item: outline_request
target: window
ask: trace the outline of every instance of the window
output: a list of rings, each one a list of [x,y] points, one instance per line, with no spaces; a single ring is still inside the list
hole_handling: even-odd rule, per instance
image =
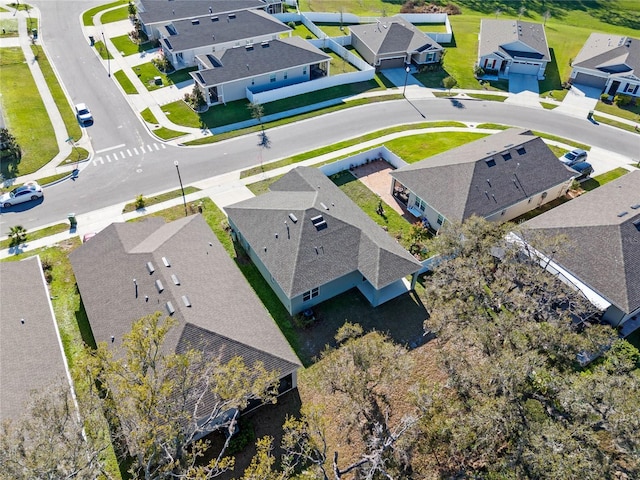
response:
[[[421,198],[417,197],[416,198],[414,204],[414,205],[418,208],[423,212],[425,211],[426,205],[426,204]]]
[[[305,66],[307,65],[303,66],[303,75],[306,75],[307,73],[307,66]]]
[[[273,72],[270,76],[270,82],[272,83],[276,81],[276,74],[274,73]]]
[[[285,81],[288,77],[288,72],[285,71],[283,77]]]
[[[508,152],[502,154],[503,159],[506,161],[510,160],[512,157],[512,155]]]
[[[526,151],[524,147],[519,147],[521,148],[517,148],[516,150],[519,155],[523,155],[527,152]]]
[[[444,221],[444,217],[442,215],[438,215],[437,222],[438,225],[442,225]]]
[[[308,301],[312,298],[314,298],[318,296],[319,294],[318,288],[316,287],[304,293],[303,294],[303,301]]]
[[[488,167],[492,167],[496,165],[495,159],[491,158],[490,159],[486,159],[485,161]]]
[[[255,85],[255,79],[252,78],[251,83],[253,85]]]

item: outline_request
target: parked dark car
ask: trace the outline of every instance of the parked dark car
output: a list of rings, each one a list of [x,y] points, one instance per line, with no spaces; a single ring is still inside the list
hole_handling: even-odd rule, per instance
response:
[[[582,180],[588,177],[593,172],[593,168],[591,164],[587,162],[581,162],[569,167],[575,171],[580,174],[574,179],[578,180]]]

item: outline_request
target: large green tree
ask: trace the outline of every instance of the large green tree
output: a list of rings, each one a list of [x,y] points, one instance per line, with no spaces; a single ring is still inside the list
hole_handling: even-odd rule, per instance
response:
[[[444,259],[425,283],[430,316],[424,327],[438,335],[437,354],[447,381],[426,381],[416,393],[417,404],[421,411],[422,453],[429,458],[429,465],[445,476],[539,479],[575,478],[590,479],[613,478],[616,474],[637,478],[639,454],[636,425],[639,394],[636,350],[618,337],[613,330],[594,321],[597,311],[582,295],[545,271],[545,260],[535,252],[564,248],[562,239],[534,238],[521,232],[531,246],[527,248],[508,234],[516,226],[492,224],[478,218],[473,218],[463,224],[450,224],[442,230],[433,245]],[[578,361],[585,356],[597,359],[585,367]]]
[[[209,430],[224,429],[233,432],[236,427],[238,412],[247,406],[250,400],[257,399],[267,402],[275,401],[278,373],[267,371],[259,361],[249,366],[240,358],[235,358],[227,363],[220,362],[217,356],[194,350],[178,353],[168,352],[164,346],[166,339],[176,322],[170,318],[163,319],[159,313],[135,321],[131,331],[124,338],[121,351],[116,351],[101,343],[93,354],[96,379],[105,392],[105,406],[120,445],[126,453],[131,464],[130,470],[136,477],[146,479],[211,478],[233,467],[233,459],[224,456],[228,441],[207,465],[198,465],[197,460],[210,445],[200,437]]]

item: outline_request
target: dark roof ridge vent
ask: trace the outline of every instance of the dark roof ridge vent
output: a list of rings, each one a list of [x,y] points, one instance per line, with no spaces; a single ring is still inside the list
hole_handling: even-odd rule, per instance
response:
[[[197,19],[191,19],[191,24],[194,25],[198,25],[200,23],[199,19],[195,18]]]

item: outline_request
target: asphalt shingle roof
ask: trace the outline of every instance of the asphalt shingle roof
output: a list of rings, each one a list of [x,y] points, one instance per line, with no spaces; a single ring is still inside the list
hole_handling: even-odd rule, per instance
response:
[[[632,74],[640,78],[640,40],[629,37],[616,35],[597,33],[592,33],[574,60],[571,66],[591,69],[613,74],[622,74],[627,75]]]
[[[376,54],[381,55],[395,53],[402,53],[427,50],[428,49],[439,50],[443,48],[430,37],[400,16],[379,19],[378,23],[363,24],[350,26],[350,32],[354,34]]]
[[[497,51],[506,57],[523,57],[538,60],[550,61],[551,59],[543,24],[514,20],[481,19],[479,47],[479,56],[483,56]],[[506,49],[506,46],[517,42],[520,42],[528,46],[537,53],[533,53],[524,51]]]
[[[24,411],[32,390],[39,390],[59,381],[67,382],[63,353],[57,336],[55,320],[49,299],[49,291],[45,282],[39,258],[35,256],[18,262],[0,262],[0,278],[4,286],[0,290],[0,421],[8,419],[17,419]]]
[[[172,1],[162,0],[140,0],[140,7],[138,11],[138,15],[142,22],[147,25],[155,23],[210,16],[211,14],[220,15],[247,9],[261,9],[265,7],[266,3],[256,0],[176,0]]]
[[[221,84],[245,78],[249,78],[270,73],[329,60],[331,57],[300,37],[292,37],[273,41],[254,44],[250,49],[245,46],[225,50],[219,58],[213,54],[197,56],[201,61],[210,68],[191,73],[192,78],[199,82],[209,86]]]
[[[640,171],[633,171],[615,180],[540,215],[524,223],[525,228],[541,232],[550,236],[562,235],[567,237],[568,247],[554,254],[554,260],[602,295],[627,314],[640,308]]]
[[[249,243],[277,283],[290,298],[358,270],[375,288],[379,289],[419,270],[421,265],[402,247],[356,205],[318,169],[307,167],[297,167],[270,186],[270,192],[225,208],[231,220]],[[317,229],[312,220],[319,216],[326,224]]]
[[[288,32],[292,29],[274,17],[261,10],[242,10],[229,15],[217,16],[218,20],[213,22],[209,17],[194,20],[180,20],[172,22],[170,26],[164,27],[161,31],[166,38],[165,42],[171,51],[178,52],[204,46],[244,40],[266,35],[277,35]]]
[[[563,165],[543,141],[528,130],[512,128],[392,171],[391,175],[450,221],[461,221],[473,215],[485,217],[567,181],[576,174]]]
[[[172,316],[179,323],[170,333],[165,346],[169,352],[184,350],[186,341],[189,345],[199,343],[198,335],[216,347],[229,343],[226,349],[248,360],[261,359],[268,368],[277,370],[284,376],[299,367],[299,361],[277,326],[242,275],[201,216],[195,215],[166,224],[162,219],[149,219],[139,223],[120,223],[111,225],[69,255],[96,342],[110,342],[113,334],[117,346],[135,320],[158,311],[168,316],[167,302],[171,303],[175,311]],[[153,267],[153,273],[149,272],[148,261]],[[158,280],[163,288],[159,292]]]

